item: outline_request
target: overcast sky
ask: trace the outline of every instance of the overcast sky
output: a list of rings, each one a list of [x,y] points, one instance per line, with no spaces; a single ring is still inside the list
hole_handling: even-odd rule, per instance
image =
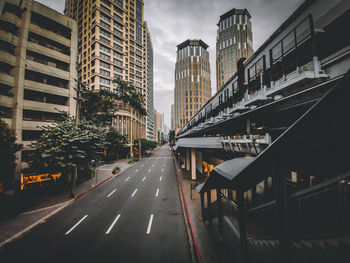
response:
[[[252,17],[253,41],[255,51],[304,0],[191,0],[144,0],[144,17],[148,24],[152,39],[154,55],[154,103],[156,110],[165,113],[165,123],[170,128],[170,106],[173,102],[174,76],[176,53],[176,46],[180,43],[187,39],[201,39],[209,45],[209,49],[211,69],[211,76],[212,94],[216,93],[215,62],[215,47],[217,23],[220,15],[233,8],[247,8]],[[64,0],[36,0],[62,13],[64,8]]]

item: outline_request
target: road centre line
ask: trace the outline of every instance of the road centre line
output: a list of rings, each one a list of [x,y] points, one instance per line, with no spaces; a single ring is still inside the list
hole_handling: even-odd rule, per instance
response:
[[[130,178],[131,177],[127,177],[125,180],[125,182],[129,180]]]
[[[112,223],[108,229],[105,234],[109,234],[112,229],[113,228],[115,224],[118,220],[120,216],[120,215],[119,213]]]
[[[149,234],[151,230],[152,223],[153,219],[153,214],[151,214],[148,226],[146,233],[147,234]]]
[[[149,169],[148,172],[149,174],[151,171],[151,169]]]
[[[164,169],[162,169],[162,174],[164,171]]]
[[[162,180],[162,176],[160,176],[160,182]]]
[[[132,197],[136,194],[137,190],[137,189],[133,192]]]
[[[159,187],[156,192],[156,197],[158,197],[159,191]]]
[[[75,229],[73,228],[75,228],[89,215],[86,215],[81,219],[70,229],[64,234],[67,235],[73,230]]]
[[[143,164],[140,166],[143,167],[145,165]]]
[[[138,171],[138,169],[136,169],[135,172],[136,174]]]
[[[110,197],[116,190],[115,188],[107,197]]]
[[[143,177],[142,181],[143,181],[147,178],[145,177],[147,176]]]

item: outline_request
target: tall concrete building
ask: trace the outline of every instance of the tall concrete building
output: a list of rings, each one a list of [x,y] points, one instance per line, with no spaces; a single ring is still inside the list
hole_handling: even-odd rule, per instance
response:
[[[249,58],[253,53],[253,48],[252,27],[250,19],[251,17],[247,9],[236,9],[234,8],[220,16],[220,19],[218,23],[216,47],[216,68],[217,86],[217,90],[221,89],[226,82],[230,79],[237,70],[236,66],[238,60],[242,57]]]
[[[67,112],[74,116],[77,102],[74,100],[77,75],[76,65],[77,51],[77,22],[35,1],[6,0],[0,2],[0,112],[0,116],[17,134],[17,143],[23,143],[24,149],[17,154],[16,180],[20,179],[20,171],[27,166],[29,146],[30,142],[40,137],[41,133],[40,127],[44,125],[50,125],[61,115],[59,111]]]
[[[145,32],[145,36],[146,64],[146,106],[147,110],[146,123],[146,133],[147,139],[154,141],[155,140],[154,127],[154,106],[153,83],[153,48],[151,39],[151,35],[148,29],[147,23],[145,21],[144,23]]]
[[[175,119],[175,133],[177,133],[191,118],[211,97],[211,86],[210,71],[209,52],[207,51],[208,45],[201,40],[187,40],[177,46],[177,57],[175,67],[175,82],[174,97]]]
[[[162,137],[162,114],[159,112],[155,111],[155,115],[156,119],[155,118],[156,130],[156,141],[157,143],[161,143]]]
[[[171,104],[171,130],[174,130],[175,124],[174,109],[174,104]]]
[[[81,80],[87,82],[90,89],[103,89],[112,91],[116,91],[117,85],[112,79],[119,78],[131,82],[146,97],[146,72],[145,65],[146,49],[145,32],[143,16],[143,0],[83,0],[66,0],[65,7],[65,14],[73,18],[78,21],[78,48],[81,59],[81,65],[79,69],[79,76]],[[130,141],[136,138],[146,138],[146,133],[145,124],[146,118],[141,116],[129,105],[119,102],[117,106],[117,112],[114,121],[114,127],[124,135],[127,135]]]

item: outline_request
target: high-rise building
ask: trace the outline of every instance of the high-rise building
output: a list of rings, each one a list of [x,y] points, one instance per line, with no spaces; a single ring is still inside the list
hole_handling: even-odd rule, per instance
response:
[[[253,53],[252,27],[250,19],[251,17],[247,9],[238,9],[234,8],[219,17],[220,19],[218,23],[216,47],[216,68],[217,90],[221,89],[223,86],[232,76],[237,70],[237,62],[241,57],[249,58]]]
[[[159,112],[155,111],[156,120],[155,125],[156,123],[156,141],[157,143],[161,143],[162,135],[162,114]]]
[[[174,130],[175,124],[174,109],[174,104],[171,104],[171,130]]]
[[[211,97],[211,86],[210,71],[209,52],[207,51],[208,45],[201,40],[187,40],[177,46],[177,57],[175,67],[175,82],[174,97],[175,119],[175,132],[177,133],[191,118]]]
[[[65,14],[73,18],[78,21],[78,50],[81,57],[81,64],[79,70],[79,76],[81,80],[87,82],[91,89],[100,89],[116,91],[117,85],[112,79],[119,78],[131,82],[139,92],[146,96],[146,72],[145,68],[146,46],[146,42],[144,38],[143,0],[66,0],[65,7]],[[118,110],[115,116],[113,123],[114,127],[124,135],[128,135],[129,141],[133,141],[136,138],[146,138],[145,119],[129,105],[119,101],[117,107]]]
[[[147,110],[146,123],[146,133],[147,139],[154,141],[154,107],[153,84],[153,50],[151,38],[151,35],[148,29],[147,23],[145,22],[144,21],[145,34],[145,38],[146,64],[146,106]]]
[[[59,111],[66,112],[74,116],[76,108],[75,93],[77,74],[76,66],[77,50],[77,22],[42,4],[32,1],[6,0],[0,2],[0,40],[1,44],[0,51],[0,116],[17,134],[17,143],[23,143],[24,149],[17,154],[16,180],[20,179],[20,171],[27,166],[29,147],[30,142],[41,137],[41,126],[49,125],[62,115]]]

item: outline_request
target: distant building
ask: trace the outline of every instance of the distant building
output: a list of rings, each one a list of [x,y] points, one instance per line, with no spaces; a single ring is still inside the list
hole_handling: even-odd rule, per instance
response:
[[[171,104],[171,130],[174,130],[175,126],[175,122],[174,109],[174,104]]]
[[[162,114],[159,112],[155,111],[156,115],[156,141],[157,143],[161,143],[162,137]]]
[[[146,123],[146,135],[148,140],[154,140],[154,127],[155,123],[154,116],[154,111],[153,78],[153,50],[150,32],[148,31],[148,27],[146,22],[144,22],[145,31],[146,59],[146,106],[147,110]]]
[[[22,143],[25,149],[17,154],[16,180],[20,179],[21,169],[26,167],[30,142],[41,137],[41,126],[50,125],[62,114],[58,111],[66,112],[74,116],[76,108],[75,93],[77,74],[76,66],[77,50],[77,22],[42,4],[30,0],[26,1],[6,0],[0,2],[0,40],[1,44],[0,53],[0,116],[17,134],[17,143]]]
[[[236,63],[242,57],[249,58],[253,53],[253,48],[252,27],[250,19],[251,17],[247,9],[236,9],[234,8],[220,16],[220,19],[218,23],[216,47],[216,66],[217,86],[217,90],[221,89],[226,82],[230,79],[237,70]]]
[[[210,63],[209,60],[209,52],[207,51],[208,45],[201,40],[187,40],[177,46],[177,57],[175,67],[175,82],[174,97],[175,119],[175,132],[177,133],[192,117],[211,97]]]

